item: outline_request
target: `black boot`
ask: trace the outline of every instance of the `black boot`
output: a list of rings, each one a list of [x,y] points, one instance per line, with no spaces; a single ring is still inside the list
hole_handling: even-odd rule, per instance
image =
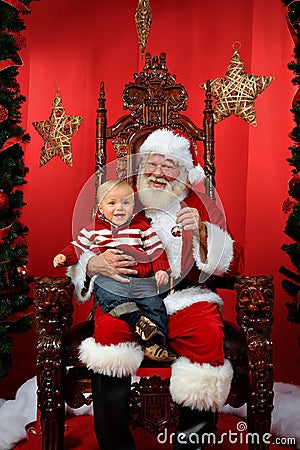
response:
[[[203,450],[207,441],[206,433],[212,433],[215,425],[215,414],[211,411],[205,411],[193,410],[187,407],[180,407],[179,420],[176,430],[173,449],[174,450]]]
[[[93,405],[94,409],[94,428],[98,443],[101,450],[136,450],[135,444],[129,428],[129,404],[131,384],[131,376],[120,378],[92,373],[91,377],[92,381]]]

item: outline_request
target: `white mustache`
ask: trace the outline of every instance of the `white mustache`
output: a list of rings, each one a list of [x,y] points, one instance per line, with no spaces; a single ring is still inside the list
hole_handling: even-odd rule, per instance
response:
[[[151,181],[160,183],[168,185],[170,183],[164,178],[160,177],[156,177],[152,175],[150,175],[147,179],[148,183],[151,182]]]

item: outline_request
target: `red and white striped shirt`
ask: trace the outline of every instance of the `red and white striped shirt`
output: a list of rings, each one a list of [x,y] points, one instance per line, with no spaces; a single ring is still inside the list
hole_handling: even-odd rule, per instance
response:
[[[66,260],[65,265],[69,266],[77,263],[81,254],[87,251],[91,251],[96,254],[100,254],[109,248],[116,248],[134,257],[137,263],[134,269],[138,271],[138,276],[144,278],[149,276],[155,273],[159,270],[170,271],[168,259],[162,243],[153,229],[152,229],[147,220],[142,214],[138,213],[121,226],[116,226],[100,214],[96,214],[95,219],[90,225],[82,229],[77,238],[74,240],[60,252],[66,256]]]

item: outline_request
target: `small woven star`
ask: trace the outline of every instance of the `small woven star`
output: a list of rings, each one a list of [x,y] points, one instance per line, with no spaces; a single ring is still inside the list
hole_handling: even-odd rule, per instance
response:
[[[70,166],[72,166],[72,151],[71,140],[84,120],[84,116],[67,116],[62,104],[62,100],[58,93],[57,93],[53,101],[51,114],[48,120],[37,122],[33,122],[34,127],[42,137],[44,141],[40,158],[40,166],[44,165],[55,156],[59,156],[62,160],[64,162]]]
[[[228,68],[224,78],[216,78],[210,82],[212,95],[217,100],[214,106],[214,121],[217,123],[231,115],[239,117],[251,125],[257,126],[255,105],[254,101],[270,84],[274,78],[271,76],[258,76],[246,73],[244,65],[237,50],[233,54]],[[202,86],[206,89],[206,85]]]

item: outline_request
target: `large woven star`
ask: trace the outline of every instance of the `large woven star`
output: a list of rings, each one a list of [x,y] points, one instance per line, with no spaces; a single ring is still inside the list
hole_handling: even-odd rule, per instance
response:
[[[70,166],[72,166],[72,152],[71,139],[78,130],[81,124],[84,120],[84,116],[67,116],[62,104],[62,100],[58,93],[57,93],[53,101],[51,114],[48,120],[37,122],[33,122],[33,125],[44,140],[44,144],[42,148],[42,152],[40,158],[40,166],[44,165],[55,156],[59,156],[62,160],[64,162]]]
[[[255,105],[254,101],[270,84],[274,78],[271,76],[258,76],[246,73],[244,65],[237,50],[233,54],[230,63],[224,78],[217,78],[210,81],[212,94],[217,100],[214,106],[214,116],[215,124],[231,115],[234,115],[244,120],[250,125],[257,126]],[[206,85],[203,86],[206,90]]]

